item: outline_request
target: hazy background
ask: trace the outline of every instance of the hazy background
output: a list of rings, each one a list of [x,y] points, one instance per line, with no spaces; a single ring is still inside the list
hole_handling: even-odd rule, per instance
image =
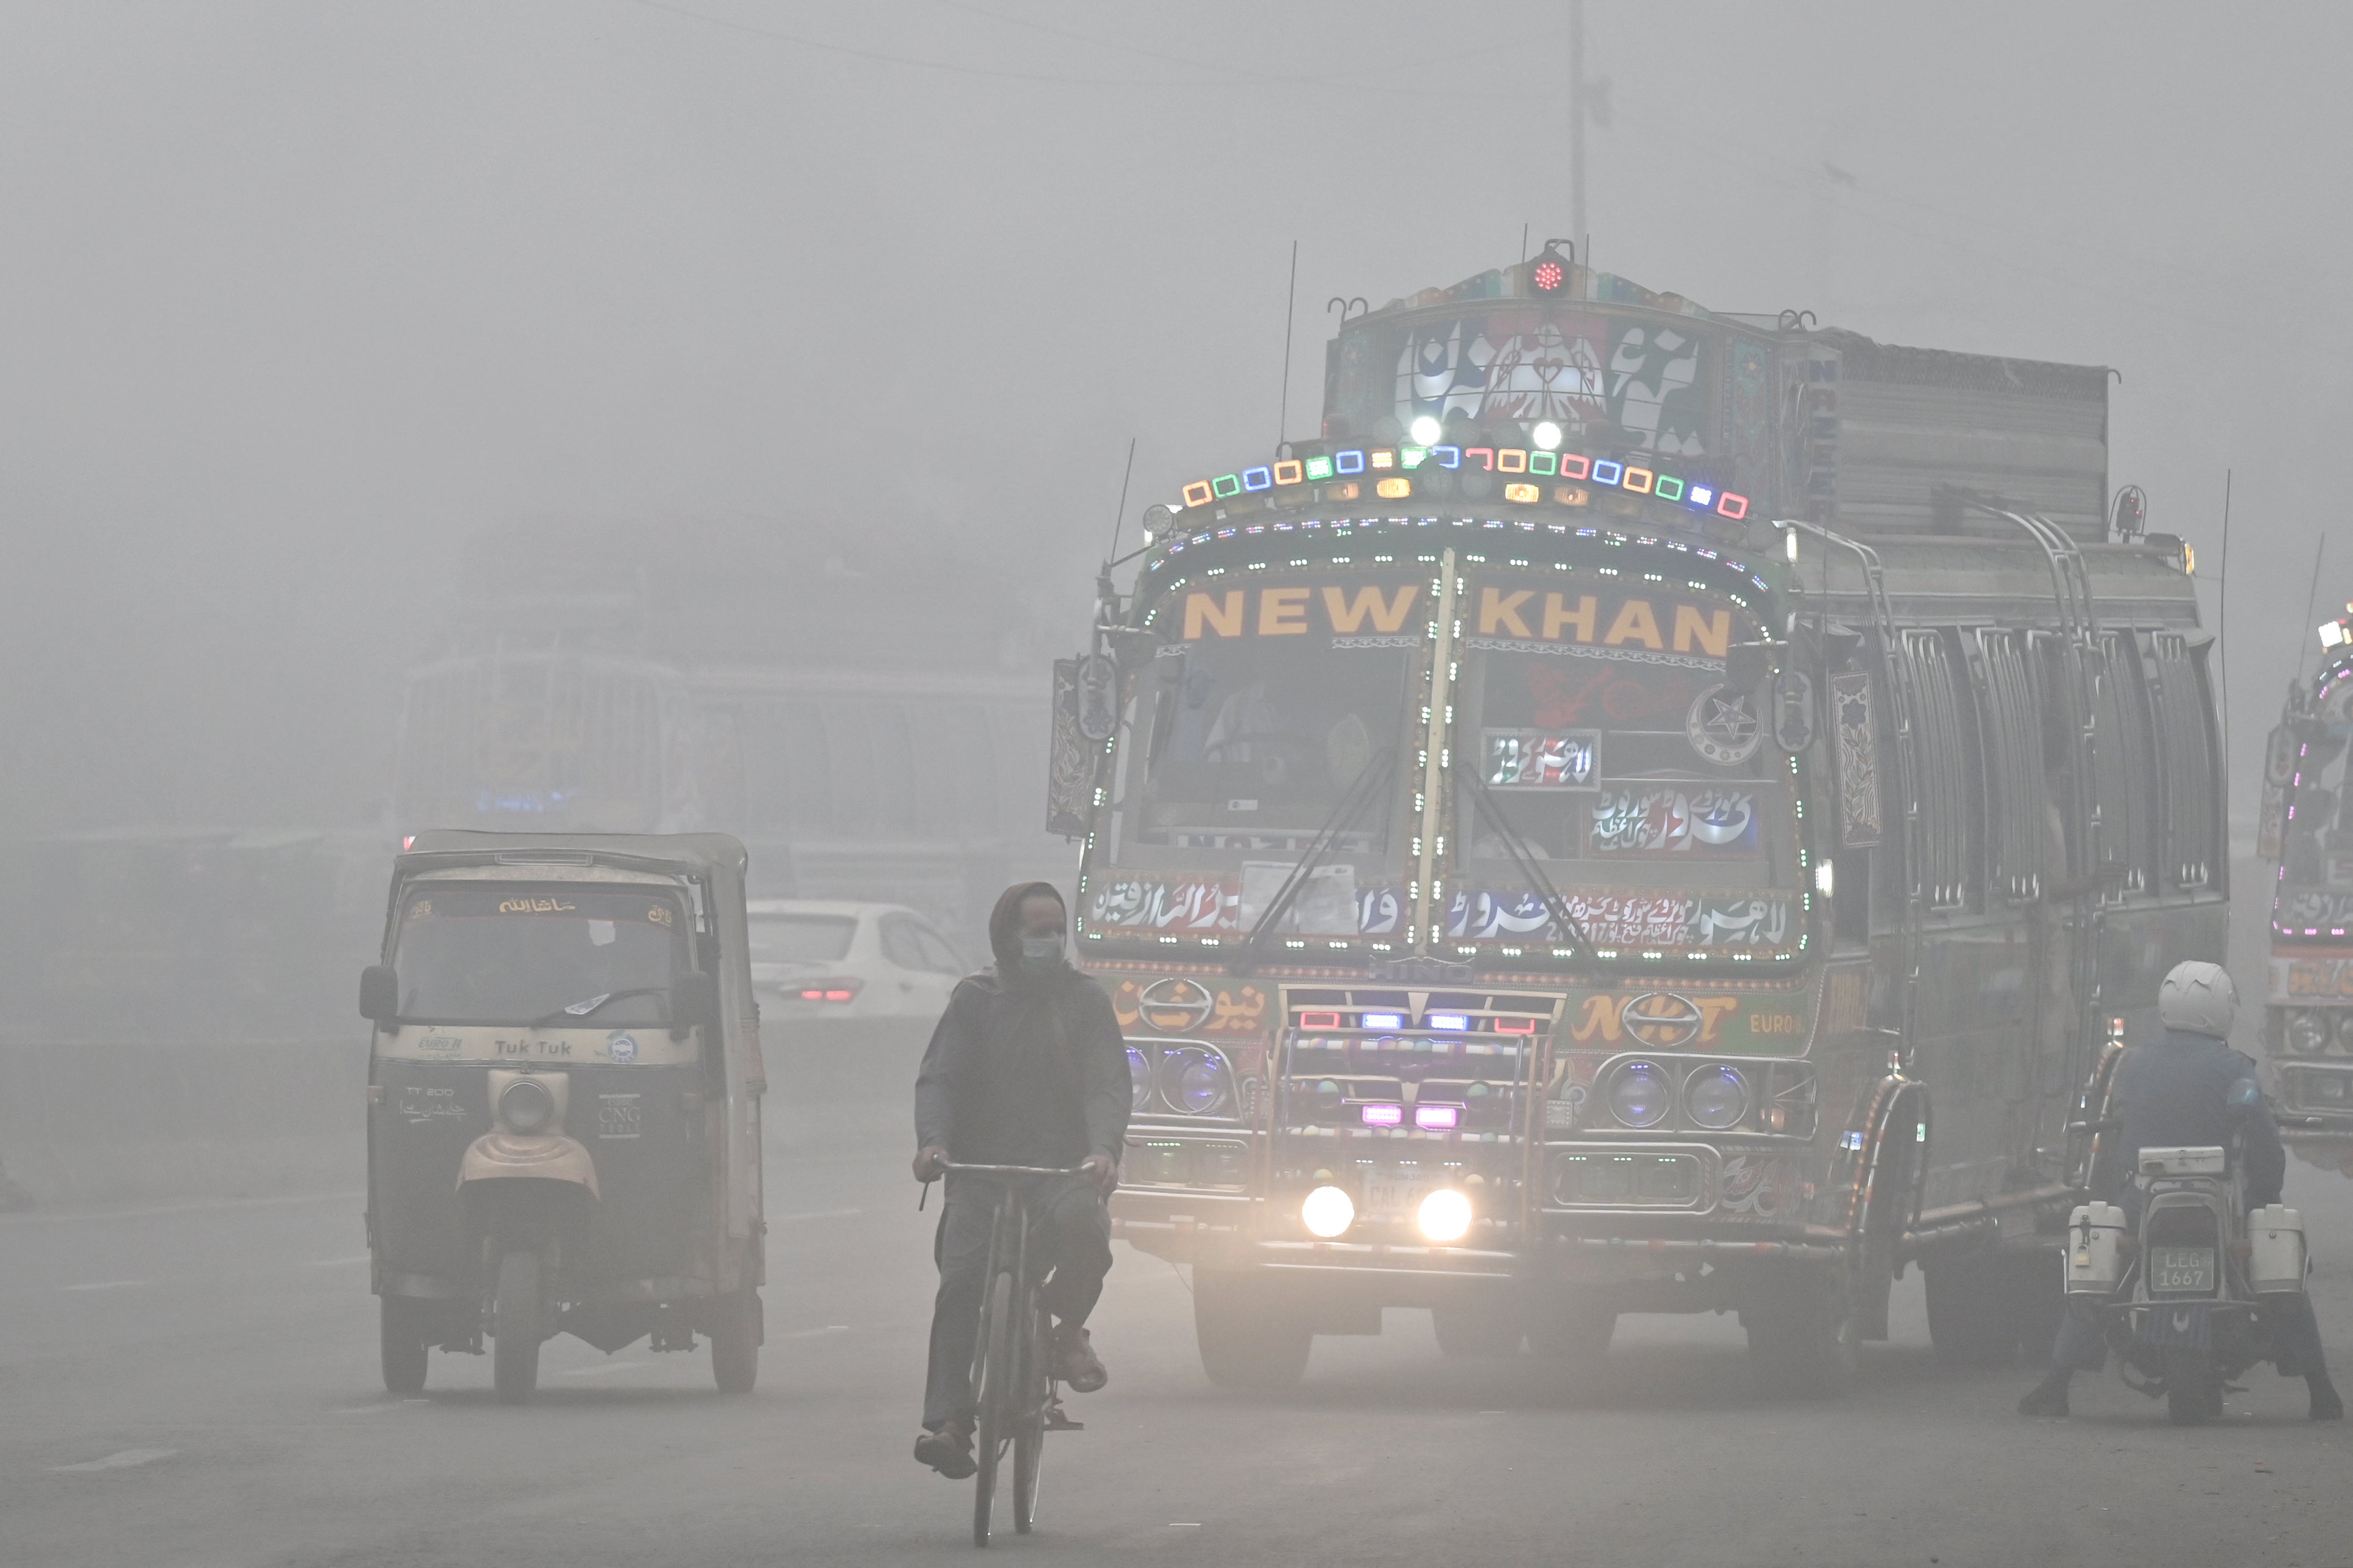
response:
[[[1507,263],[1568,224],[1565,5],[889,0],[821,6],[742,0],[413,0],[379,5],[0,3],[0,812],[10,833],[121,824],[360,825],[382,820],[404,662],[447,614],[459,542],[480,525],[532,518],[827,519],[892,539],[995,537],[1052,574],[1073,644],[1134,435],[1139,506],[1272,447],[1279,432],[1286,265],[1300,241],[1290,429],[1313,429],[1331,295],[1386,299]],[[2224,468],[2236,467],[2229,651],[2239,816],[2302,628],[2316,532],[2340,531],[2320,603],[2353,594],[2353,529],[2333,516],[2352,400],[2340,287],[2353,8],[2337,5],[1591,4],[1588,68],[1609,79],[1609,122],[1592,133],[1589,220],[1597,266],[1724,310],[1800,309],[1887,342],[2116,365],[2111,480],[2149,489],[2152,526],[2190,538],[2216,603]]]

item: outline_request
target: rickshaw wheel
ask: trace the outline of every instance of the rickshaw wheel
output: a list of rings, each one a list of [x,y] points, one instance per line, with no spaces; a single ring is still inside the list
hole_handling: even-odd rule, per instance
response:
[[[722,1395],[751,1394],[756,1384],[760,1349],[764,1336],[762,1330],[762,1305],[756,1290],[747,1286],[715,1299],[709,1333],[714,1382]]]
[[[542,1265],[537,1254],[526,1251],[512,1251],[501,1258],[492,1309],[494,1387],[501,1404],[527,1403],[535,1389],[541,1342]]]
[[[383,1381],[387,1393],[405,1395],[420,1394],[427,1380],[428,1350],[418,1311],[407,1299],[387,1294],[380,1297],[380,1355]]]

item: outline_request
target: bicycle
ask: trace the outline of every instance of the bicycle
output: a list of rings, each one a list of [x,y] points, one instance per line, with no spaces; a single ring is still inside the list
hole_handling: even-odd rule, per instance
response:
[[[1027,1535],[1031,1529],[1046,1431],[1084,1429],[1062,1412],[1050,1351],[1050,1316],[1039,1300],[1039,1284],[1027,1258],[1031,1220],[1028,1190],[1038,1178],[1082,1175],[1083,1169],[943,1163],[941,1172],[1008,1177],[994,1215],[973,1376],[976,1410],[974,1545],[988,1546],[999,1465],[1009,1448],[1013,1460],[1013,1514],[1015,1532]]]

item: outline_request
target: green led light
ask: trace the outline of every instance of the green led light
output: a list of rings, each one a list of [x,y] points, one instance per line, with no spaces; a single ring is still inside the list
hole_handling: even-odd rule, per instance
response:
[[[1654,482],[1653,492],[1661,500],[1680,500],[1684,492],[1684,481],[1670,476],[1659,475]]]
[[[1240,494],[1241,487],[1240,477],[1234,473],[1218,478],[1212,481],[1214,494],[1219,498],[1229,498]]]
[[[1399,467],[1409,470],[1417,468],[1427,459],[1428,451],[1425,447],[1405,447],[1398,449]]]
[[[1556,452],[1534,451],[1529,454],[1528,472],[1533,475],[1553,476],[1558,473],[1558,457]]]
[[[1333,464],[1330,457],[1311,457],[1305,460],[1305,475],[1309,481],[1319,481],[1330,479],[1333,474]]]

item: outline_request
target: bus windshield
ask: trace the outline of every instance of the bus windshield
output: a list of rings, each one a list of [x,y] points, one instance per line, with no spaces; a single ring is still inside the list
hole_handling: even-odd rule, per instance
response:
[[[2298,752],[2285,801],[2281,872],[2274,921],[2275,933],[2305,942],[2343,942],[2353,935],[2353,801],[2348,801],[2348,739],[2353,739],[2353,682],[2333,702],[2324,696],[2298,735]]]
[[[1597,944],[1684,949],[1784,949],[1796,942],[1797,838],[1786,760],[1767,743],[1760,695],[1725,685],[1725,657],[1734,637],[1752,636],[1736,608],[1660,587],[1620,591],[1589,581],[1570,590],[1539,581],[1469,584],[1465,652],[1455,705],[1457,770],[1476,770],[1455,792],[1455,839],[1461,848],[1447,930],[1456,940],[1566,941],[1540,885],[1547,885],[1586,937]]]
[[[1427,612],[1415,613],[1424,584],[1411,578],[1314,582],[1274,578],[1240,588],[1176,595],[1169,611],[1178,631],[1134,685],[1126,712],[1107,825],[1080,915],[1085,926],[1108,933],[1213,934],[1252,931],[1322,834],[1330,845],[1286,900],[1273,930],[1335,936],[1398,929],[1410,768],[1403,766],[1410,683],[1419,678]]]

